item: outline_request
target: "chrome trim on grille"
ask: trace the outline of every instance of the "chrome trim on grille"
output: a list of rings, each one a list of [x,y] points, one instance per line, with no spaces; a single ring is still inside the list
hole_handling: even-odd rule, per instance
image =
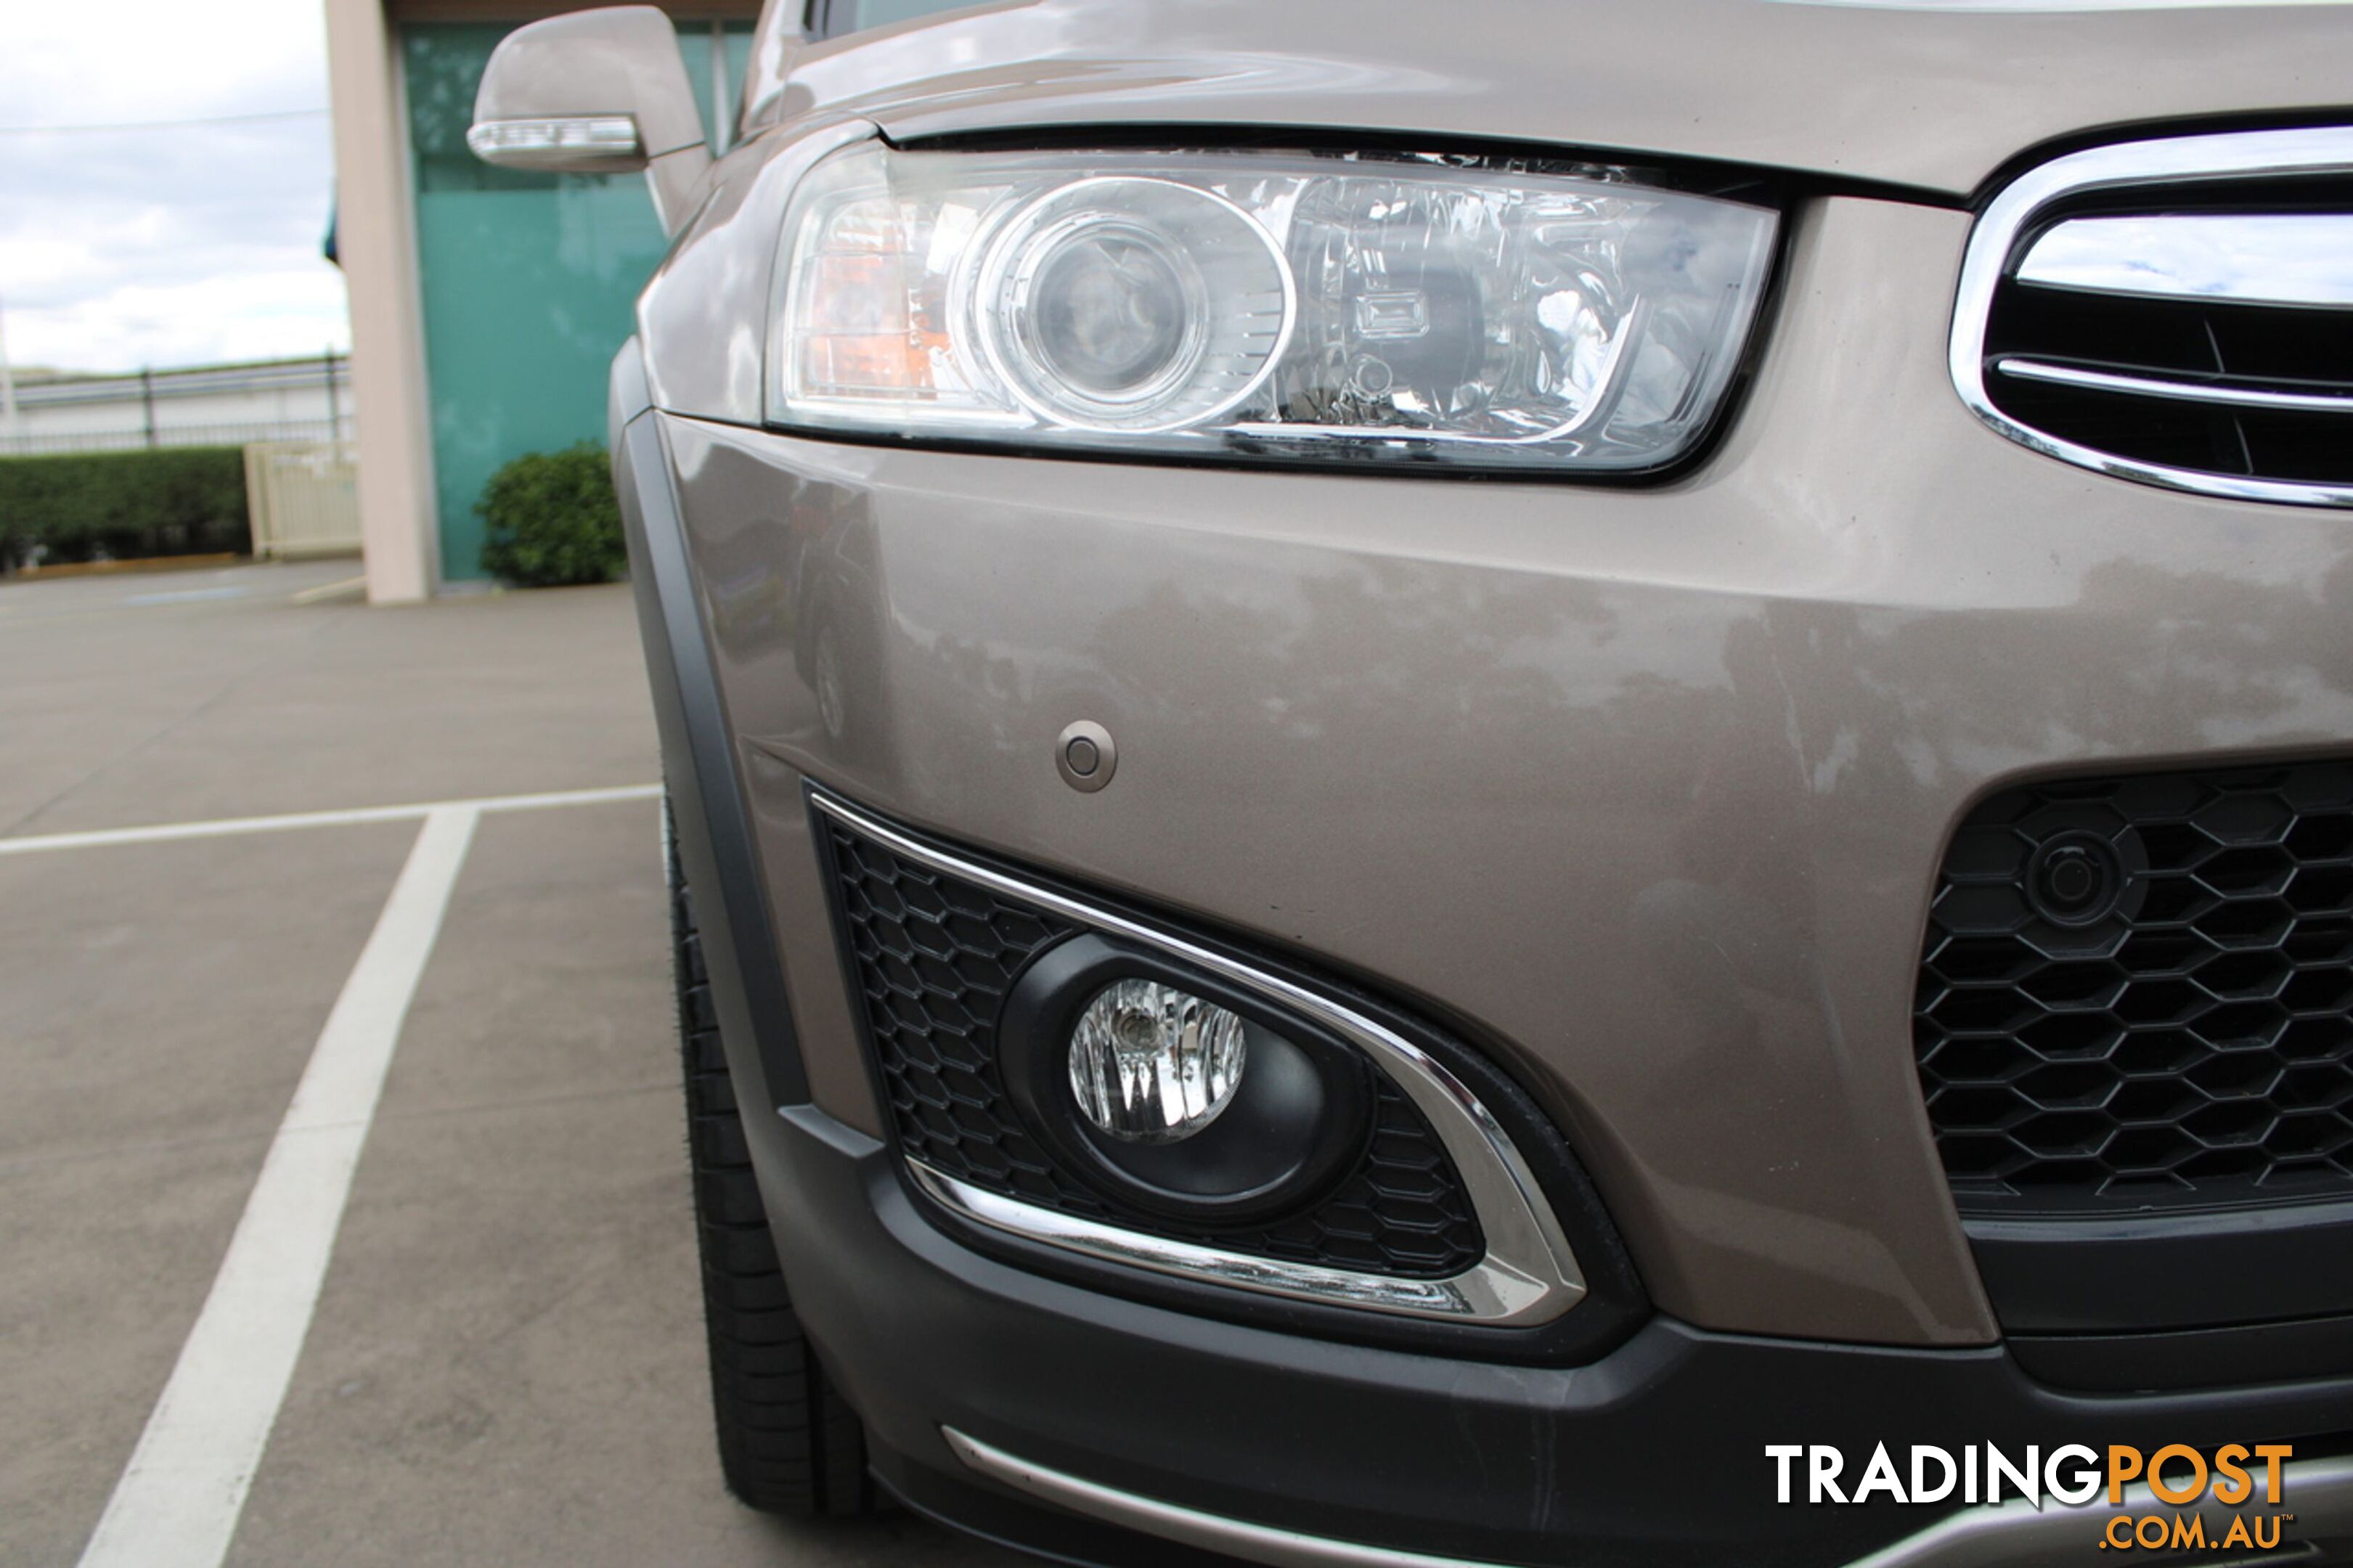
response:
[[[1445,1280],[1414,1280],[1239,1255],[1083,1220],[985,1193],[910,1160],[910,1176],[934,1202],[992,1228],[1066,1250],[1233,1289],[1351,1308],[1491,1326],[1528,1326],[1557,1319],[1582,1300],[1587,1289],[1573,1250],[1521,1153],[1477,1095],[1434,1058],[1377,1021],[1317,993],[1175,935],[920,842],[823,790],[811,790],[815,807],[896,854],[1101,931],[1128,939],[1208,972],[1323,1026],[1366,1054],[1420,1110],[1453,1160],[1486,1238],[1486,1254],[1473,1268]]]
[[[1018,1458],[944,1426],[940,1432],[952,1451],[967,1468],[1001,1484],[1075,1512],[1139,1532],[1273,1568],[1501,1568],[1496,1564],[1361,1544],[1212,1514],[1094,1482]]]
[[[2019,281],[2041,287],[2180,300],[2214,300],[2287,307],[2353,308],[2353,214],[2322,213],[2189,214],[2075,218],[2055,224],[2035,241],[2015,272]]]
[[[1990,309],[2021,238],[2038,216],[2057,202],[2094,191],[2206,184],[2270,177],[2353,174],[2353,127],[2222,133],[2109,145],[2063,157],[2021,174],[1989,204],[1972,231],[1959,278],[1948,351],[1949,374],[1961,399],[1981,420],[2009,439],[2072,464],[2120,478],[2186,492],[2253,501],[2353,507],[2353,485],[2302,483],[2215,474],[2137,461],[2055,437],[2021,423],[1996,407],[1986,387],[1985,341]]]
[[[1994,362],[1993,369],[2002,375],[2144,397],[2223,405],[2353,416],[2353,395],[2324,394],[2296,394],[2235,385],[2221,382],[2200,383],[2166,380],[2094,371],[2019,356],[2002,356]]]

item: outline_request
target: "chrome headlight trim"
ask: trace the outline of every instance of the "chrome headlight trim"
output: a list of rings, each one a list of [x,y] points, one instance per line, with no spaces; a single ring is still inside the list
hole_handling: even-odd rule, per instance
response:
[[[913,1183],[932,1201],[965,1220],[1057,1249],[1219,1287],[1332,1306],[1465,1324],[1526,1327],[1554,1321],[1588,1293],[1584,1271],[1531,1170],[1504,1128],[1473,1090],[1427,1052],[1377,1021],[1314,990],[1106,909],[918,841],[824,790],[812,789],[809,798],[818,810],[911,860],[1194,965],[1330,1030],[1370,1058],[1428,1120],[1456,1166],[1486,1238],[1486,1253],[1474,1267],[1443,1280],[1409,1279],[1232,1253],[1077,1218],[982,1191],[915,1162],[905,1162]]]
[[[1948,353],[1949,374],[1962,402],[1993,430],[2025,447],[2081,468],[2183,492],[2259,502],[2353,507],[2353,486],[2294,482],[2213,474],[2137,461],[2051,436],[2014,419],[1996,406],[1985,384],[1985,342],[1993,300],[2025,234],[2043,213],[2063,201],[2094,192],[2353,172],[2353,126],[2211,134],[2112,144],[2062,157],[2027,172],[2003,189],[1979,217],[1970,235],[1957,289]]]

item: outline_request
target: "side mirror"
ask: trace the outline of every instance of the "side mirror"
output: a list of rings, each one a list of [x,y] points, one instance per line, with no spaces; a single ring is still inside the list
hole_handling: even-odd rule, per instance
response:
[[[504,167],[588,173],[645,172],[664,231],[675,234],[691,214],[693,195],[711,161],[699,110],[673,26],[663,11],[649,5],[626,5],[562,15],[527,25],[506,37],[494,50],[480,84],[467,144],[482,160]]]

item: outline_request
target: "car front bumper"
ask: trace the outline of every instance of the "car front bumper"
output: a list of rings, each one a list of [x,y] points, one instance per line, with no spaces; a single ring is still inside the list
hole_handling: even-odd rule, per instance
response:
[[[2054,769],[2289,757],[2342,749],[2353,732],[2353,533],[2331,512],[2206,500],[2129,485],[2052,462],[1985,430],[1952,393],[1944,346],[1966,213],[1839,197],[1798,212],[1776,319],[1730,428],[1702,466],[1664,486],[1615,488],[1061,461],[823,442],[629,408],[637,481],[675,516],[667,633],[708,651],[706,779],[724,775],[762,948],[795,1044],[748,1099],[799,1108],[758,1135],[763,1176],[798,1299],[902,1490],[969,1486],[943,1426],[1036,1464],[1217,1514],[1474,1558],[1668,1562],[1674,1552],[1837,1562],[1919,1527],[1916,1512],[1772,1507],[1764,1443],[2313,1441],[2353,1429],[2353,1388],[2339,1381],[2095,1401],[2038,1387],[2007,1354],[1935,1153],[1912,1053],[1911,1014],[1925,911],[1951,826],[1990,789]],[[1549,1113],[1587,1166],[1662,1316],[1601,1361],[1574,1369],[1480,1364],[1268,1333],[1044,1279],[970,1253],[920,1216],[892,1176],[810,831],[809,780],[904,823],[1218,928],[1381,990],[1488,1050]],[[1118,776],[1100,793],[1069,789],[1053,765],[1056,736],[1082,718],[1117,739]],[[783,1023],[754,1005],[730,1037]]]
[[[1578,1367],[1517,1367],[1311,1340],[1104,1295],[984,1258],[942,1234],[908,1197],[883,1145],[807,1106],[756,1123],[754,1153],[798,1310],[839,1386],[865,1420],[879,1475],[911,1504],[965,1528],[1071,1560],[1136,1568],[1214,1562],[1063,1512],[1041,1512],[957,1453],[949,1433],[1087,1483],[1241,1529],[1209,1539],[1254,1560],[1406,1568],[1413,1552],[1442,1564],[1843,1565],[1934,1531],[1936,1508],[1778,1504],[1768,1443],[1837,1445],[1858,1467],[1876,1446],[1997,1444],[2011,1455],[2067,1443],[2200,1446],[2341,1430],[2353,1408],[2353,1380],[2135,1398],[2071,1396],[2036,1385],[2000,1347],[1936,1350],[1850,1346],[1710,1332],[1660,1316],[1602,1360]],[[2003,1534],[1921,1539],[1890,1565],[2087,1562],[2105,1514],[2052,1510],[2057,1541],[2046,1560],[2014,1516]],[[2300,1542],[2353,1542],[2353,1482],[2305,1441],[2287,1485]],[[1287,1559],[1260,1550],[1264,1531],[1300,1534],[1346,1551]],[[1167,1535],[1168,1521],[1096,1511]],[[1983,1531],[1982,1510],[1956,1517]]]

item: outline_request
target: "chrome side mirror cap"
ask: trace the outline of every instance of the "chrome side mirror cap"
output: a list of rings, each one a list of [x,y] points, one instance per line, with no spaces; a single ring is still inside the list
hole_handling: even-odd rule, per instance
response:
[[[689,216],[711,160],[700,113],[673,26],[662,10],[632,5],[568,14],[528,24],[500,42],[482,78],[467,143],[476,155],[495,165],[530,170],[593,173],[644,172],[664,231],[675,234]]]

